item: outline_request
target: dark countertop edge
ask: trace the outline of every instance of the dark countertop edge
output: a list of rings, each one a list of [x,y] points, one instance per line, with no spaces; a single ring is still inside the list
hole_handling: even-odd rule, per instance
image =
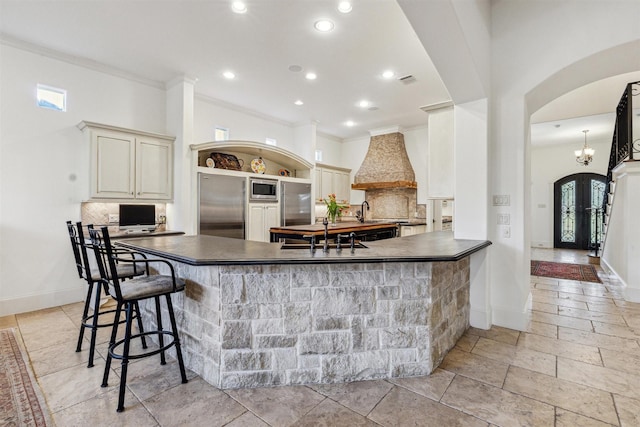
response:
[[[176,235],[184,235],[185,233],[181,231],[164,230],[164,231],[138,232],[121,232],[110,234],[110,238],[113,240],[119,240],[139,238],[154,237],[158,237]]]
[[[218,265],[284,265],[288,264],[292,265],[299,264],[331,264],[354,263],[376,263],[385,262],[389,263],[402,262],[439,262],[458,261],[466,257],[491,245],[493,242],[486,240],[474,246],[454,255],[446,256],[425,256],[379,257],[370,256],[365,258],[361,257],[335,258],[311,258],[289,259],[233,260],[196,260],[149,249],[142,250],[138,247],[133,245],[128,245],[126,242],[118,241],[117,245],[126,247],[149,254],[195,266]],[[316,250],[322,252],[321,246]],[[344,251],[348,256],[349,250]]]

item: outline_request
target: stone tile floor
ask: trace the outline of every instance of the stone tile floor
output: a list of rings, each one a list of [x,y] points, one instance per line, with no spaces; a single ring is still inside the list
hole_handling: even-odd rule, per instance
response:
[[[487,331],[470,328],[431,376],[333,385],[317,385],[219,391],[191,372],[189,384],[181,384],[175,360],[162,367],[153,357],[131,363],[124,413],[116,413],[118,363],[114,364],[109,388],[100,388],[107,334],[100,333],[95,368],[86,368],[87,350],[75,354],[75,343],[82,306],[76,304],[0,318],[0,328],[17,327],[23,339],[39,382],[57,426],[105,425],[166,426],[182,425],[197,426],[377,426],[632,426],[640,426],[640,304],[627,303],[621,298],[620,286],[598,269],[604,284],[598,284],[532,277],[533,306],[529,329],[523,332],[497,327]],[[586,263],[586,252],[534,249],[532,259]]]

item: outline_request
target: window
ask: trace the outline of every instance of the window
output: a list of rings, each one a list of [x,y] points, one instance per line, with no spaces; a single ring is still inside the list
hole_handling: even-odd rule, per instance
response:
[[[322,150],[315,150],[315,161],[320,162],[322,162],[323,154]]]
[[[270,138],[266,138],[265,143],[268,145],[276,146],[277,144],[277,143],[276,139]]]
[[[66,111],[66,99],[67,91],[63,89],[60,89],[40,84],[37,84],[37,103],[39,107],[61,111]]]
[[[229,130],[226,128],[224,128],[216,126],[215,129],[214,136],[214,140],[217,141],[221,141],[228,140],[229,138]]]

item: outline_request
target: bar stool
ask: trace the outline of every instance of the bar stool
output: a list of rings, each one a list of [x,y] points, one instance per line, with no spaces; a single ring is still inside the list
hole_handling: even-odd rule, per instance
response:
[[[114,317],[115,309],[100,310],[100,301],[102,293],[102,278],[99,271],[96,271],[96,267],[92,268],[87,250],[88,248],[93,255],[93,246],[90,241],[85,239],[82,223],[78,222],[74,225],[71,221],[67,221],[68,231],[79,277],[85,280],[88,284],[76,351],[81,352],[85,328],[89,328],[91,333],[88,364],[89,368],[94,366],[95,345],[98,328],[112,327],[116,321]],[[118,264],[118,276],[122,279],[130,278],[144,274],[145,270],[144,266]],[[138,320],[138,327],[142,330],[142,324],[137,304],[135,310],[135,316]],[[93,314],[89,315],[92,294],[94,298]],[[146,340],[142,336],[142,347],[147,349]],[[106,318],[110,319],[105,323],[100,323],[100,319]],[[135,253],[127,251],[128,256],[135,257]],[[108,295],[108,290],[104,284],[104,294]],[[92,224],[86,227],[92,229]],[[145,257],[143,253],[137,256]],[[125,323],[119,320],[117,324]],[[124,249],[121,255],[125,255]]]
[[[168,261],[160,259],[124,259],[115,252],[110,239],[107,227],[102,227],[101,230],[89,229],[91,239],[97,259],[103,282],[108,284],[109,294],[117,301],[116,315],[117,319],[124,308],[126,316],[125,334],[123,339],[116,341],[117,331],[117,325],[113,325],[103,379],[102,387],[107,387],[110,368],[112,359],[120,359],[122,364],[117,412],[122,412],[124,408],[124,398],[126,387],[128,364],[130,359],[138,359],[160,354],[161,365],[166,364],[165,351],[171,347],[175,346],[182,382],[187,383],[186,375],[171,297],[173,293],[182,292],[185,288],[185,280],[176,277],[173,267]],[[147,331],[132,335],[132,320],[134,316],[134,308],[139,301],[152,298],[155,302],[157,330],[153,331]],[[130,339],[146,336],[157,335],[160,348],[138,354],[130,354]],[[122,283],[118,276],[116,263],[124,263],[141,264],[146,266],[147,275],[134,278]],[[160,299],[163,295],[166,299],[166,303],[171,325],[171,331],[163,330],[160,303]],[[166,264],[170,271],[170,275],[149,275],[149,268],[151,264]],[[165,336],[171,337],[171,341],[165,344]],[[121,346],[123,346],[121,354],[116,350]]]

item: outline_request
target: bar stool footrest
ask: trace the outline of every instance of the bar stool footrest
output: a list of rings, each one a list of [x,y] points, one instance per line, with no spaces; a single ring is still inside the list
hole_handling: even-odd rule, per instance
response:
[[[151,335],[166,335],[172,338],[170,342],[159,348],[147,352],[136,354],[130,354],[127,359],[139,359],[152,356],[163,352],[167,350],[173,346],[175,346],[176,342],[173,332],[169,331],[148,331],[150,332],[139,333],[131,336],[130,340],[137,338],[145,337]],[[117,341],[111,346],[109,348],[109,355],[115,359],[121,360],[125,357],[120,353],[116,353],[115,349],[124,343],[125,339],[120,339],[122,340]]]
[[[114,309],[109,309],[111,310],[101,311],[96,314],[93,314],[82,319],[82,326],[88,328],[92,328],[95,326],[91,323],[87,322],[92,319],[97,315],[98,317],[102,315],[111,313],[115,313],[117,311]],[[110,323],[106,323],[102,324],[98,323],[95,327],[99,328],[106,327],[112,327],[114,323],[112,322]],[[121,319],[117,324],[124,324],[126,321],[126,319]],[[136,313],[133,317],[134,319],[138,317]]]

